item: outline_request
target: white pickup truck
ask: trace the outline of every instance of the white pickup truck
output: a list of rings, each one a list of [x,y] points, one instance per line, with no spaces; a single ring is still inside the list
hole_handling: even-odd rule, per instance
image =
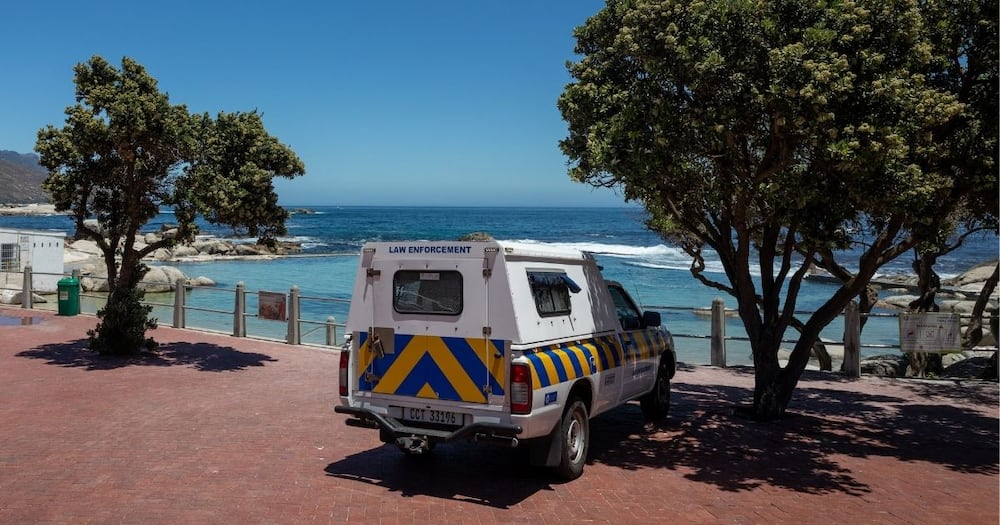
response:
[[[560,476],[571,480],[582,474],[589,446],[589,419],[637,398],[647,420],[666,418],[676,361],[673,339],[656,312],[642,312],[619,283],[605,281],[595,260],[589,253],[534,244],[491,241],[451,242],[371,242],[362,248],[347,324],[350,339],[340,356],[340,403],[334,411],[348,415],[348,425],[378,429],[381,441],[395,444],[407,454],[426,454],[437,444],[461,439],[528,447],[531,464],[554,467]]]

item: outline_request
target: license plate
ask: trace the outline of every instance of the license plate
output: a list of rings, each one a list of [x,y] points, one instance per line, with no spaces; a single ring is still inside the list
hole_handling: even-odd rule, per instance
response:
[[[402,413],[402,419],[405,421],[427,423],[450,425],[458,426],[463,423],[463,414],[449,411],[445,411],[433,409],[405,407],[401,407]]]

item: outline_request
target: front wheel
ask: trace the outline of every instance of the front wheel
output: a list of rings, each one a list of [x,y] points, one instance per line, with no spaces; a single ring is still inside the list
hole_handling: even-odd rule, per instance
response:
[[[670,406],[670,375],[666,361],[661,361],[658,369],[653,390],[640,398],[640,407],[644,417],[649,422],[658,422],[664,419],[668,414]]]
[[[571,401],[564,413],[560,425],[559,432],[555,438],[562,440],[560,462],[556,470],[560,476],[568,480],[576,479],[582,474],[586,460],[589,444],[589,420],[587,408],[583,401],[577,398]]]

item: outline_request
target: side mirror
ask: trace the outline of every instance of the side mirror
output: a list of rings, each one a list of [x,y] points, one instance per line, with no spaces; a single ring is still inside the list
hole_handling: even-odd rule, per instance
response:
[[[661,321],[661,316],[659,312],[651,311],[644,311],[643,314],[643,322],[644,326],[648,327],[659,326],[663,323]]]

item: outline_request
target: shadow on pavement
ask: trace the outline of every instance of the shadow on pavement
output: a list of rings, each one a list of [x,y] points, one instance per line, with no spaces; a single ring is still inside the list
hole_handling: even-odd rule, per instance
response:
[[[16,353],[18,357],[41,359],[52,365],[89,370],[109,370],[132,366],[189,366],[197,370],[209,372],[239,371],[252,367],[263,366],[268,362],[278,361],[267,354],[244,352],[229,347],[206,343],[174,342],[162,344],[153,352],[144,352],[136,356],[124,357],[102,356],[88,349],[86,338],[74,341],[43,345],[36,348]]]
[[[908,462],[932,462],[962,473],[998,474],[998,430],[995,418],[960,406],[918,403],[896,397],[800,386],[795,393],[788,417],[778,422],[756,422],[733,415],[734,407],[751,402],[752,392],[742,387],[675,384],[670,420],[661,428],[649,431],[636,404],[599,416],[592,424],[591,462],[627,469],[662,468],[679,471],[689,479],[711,484],[728,491],[743,491],[766,485],[811,494],[842,493],[861,496],[871,489],[857,480],[849,469],[842,466],[839,457],[889,457]]]
[[[890,457],[899,461],[933,463],[963,473],[997,476],[1000,433],[994,417],[968,404],[995,404],[995,395],[985,389],[940,382],[931,384],[918,381],[896,382],[889,391],[899,395],[864,392],[865,384],[852,390],[853,379],[827,373],[807,373],[795,392],[785,419],[774,422],[757,422],[734,415],[735,408],[752,402],[752,387],[674,383],[670,418],[660,426],[646,424],[636,401],[592,419],[588,464],[627,470],[668,469],[693,482],[707,483],[723,491],[740,492],[769,486],[806,494],[843,494],[860,497],[873,492],[848,458]],[[327,475],[370,484],[404,496],[426,495],[444,499],[468,501],[505,509],[561,482],[547,470],[529,467],[521,449],[510,450],[461,443],[438,446],[429,457],[407,458],[391,444],[360,452],[325,467]],[[752,382],[753,370],[726,370]],[[810,380],[820,380],[825,384],[810,386]],[[966,405],[947,403],[962,398]]]
[[[436,447],[430,455],[411,457],[398,450],[396,446],[388,444],[352,455],[342,460],[329,464],[325,469],[327,475],[377,486],[404,497],[411,497],[419,495],[478,504],[503,509],[512,507],[541,491],[550,490],[553,480],[549,479],[548,470],[530,467],[520,449],[511,449],[465,443],[450,443]]]

